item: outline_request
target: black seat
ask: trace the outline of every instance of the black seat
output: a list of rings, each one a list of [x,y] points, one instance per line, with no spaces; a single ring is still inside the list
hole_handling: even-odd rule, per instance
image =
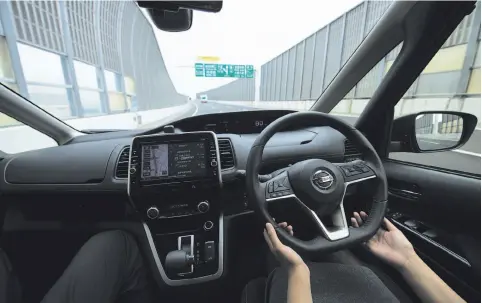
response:
[[[322,302],[326,303],[333,302],[400,302],[373,272],[368,267],[329,263],[309,263],[311,278],[311,284],[313,303]],[[287,274],[285,270],[277,268],[270,274],[268,278],[260,278],[250,281],[243,290],[241,303],[282,303],[287,302]]]

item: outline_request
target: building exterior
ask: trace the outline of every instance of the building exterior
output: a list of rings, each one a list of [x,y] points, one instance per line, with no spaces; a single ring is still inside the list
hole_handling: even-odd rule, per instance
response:
[[[134,1],[0,1],[0,81],[56,116],[62,119],[163,108],[186,103],[188,98],[177,93],[167,71],[151,25]],[[13,122],[4,115],[0,120],[0,126],[6,126]]]
[[[359,45],[393,2],[387,1],[365,1],[355,7],[313,34],[261,66],[259,96],[258,101],[314,101],[319,97]],[[478,8],[464,19],[406,94],[405,98],[435,98],[461,96],[480,97],[480,2]],[[402,44],[393,50],[367,74],[345,98],[352,100],[365,100],[370,98],[402,48]],[[253,95],[253,87],[242,85],[244,79],[240,79],[223,86],[205,92],[211,99],[224,100],[251,101],[245,97]]]

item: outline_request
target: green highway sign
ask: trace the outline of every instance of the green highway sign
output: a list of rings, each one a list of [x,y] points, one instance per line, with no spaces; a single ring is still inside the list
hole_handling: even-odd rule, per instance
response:
[[[214,77],[245,78],[254,78],[254,69],[253,65],[242,65],[220,64],[213,64],[195,63],[195,77]]]

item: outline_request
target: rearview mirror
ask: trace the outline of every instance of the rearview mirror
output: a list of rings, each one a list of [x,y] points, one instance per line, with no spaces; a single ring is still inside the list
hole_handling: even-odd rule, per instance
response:
[[[422,112],[401,117],[394,120],[392,131],[392,140],[390,147],[390,152],[404,152],[421,153],[432,152],[456,149],[466,143],[472,134],[477,124],[477,117],[471,114],[459,112]]]
[[[177,11],[160,10],[149,8],[147,10],[153,22],[158,29],[169,32],[179,32],[186,31],[190,29],[192,25],[193,16],[193,12],[188,9],[180,9]]]
[[[137,1],[139,6],[144,8],[148,8],[160,10],[164,10],[177,11],[180,9],[184,9],[197,10],[207,12],[217,13],[217,12],[221,11],[223,3],[221,0],[219,1],[154,1]]]

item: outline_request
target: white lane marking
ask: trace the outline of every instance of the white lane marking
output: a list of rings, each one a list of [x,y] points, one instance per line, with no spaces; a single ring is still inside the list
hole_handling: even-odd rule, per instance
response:
[[[193,103],[195,107],[195,110],[193,114],[192,115],[192,116],[196,116],[197,113],[199,108],[198,107],[196,103]]]
[[[420,141],[432,144],[440,145],[440,143],[435,142],[431,141],[427,141],[427,140],[420,139]]]
[[[481,154],[467,151],[463,150],[452,150],[452,152],[455,152],[468,155],[477,157],[481,157]]]

